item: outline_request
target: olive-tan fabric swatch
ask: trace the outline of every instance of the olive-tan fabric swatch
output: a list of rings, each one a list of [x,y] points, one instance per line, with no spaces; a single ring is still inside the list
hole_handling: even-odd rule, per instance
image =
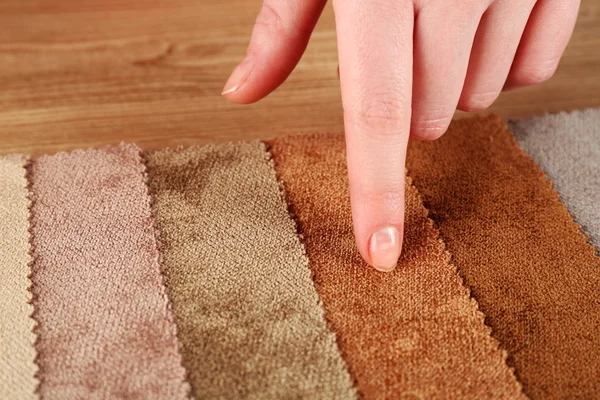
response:
[[[396,270],[388,274],[378,272],[366,265],[355,248],[350,209],[343,135],[328,134],[279,138],[269,142],[277,173],[283,182],[292,213],[296,216],[306,248],[317,289],[324,303],[327,318],[337,335],[339,346],[362,396],[367,399],[433,398],[472,399],[490,398],[505,399],[523,398],[520,387],[505,361],[505,354],[498,350],[497,342],[492,339],[475,302],[469,296],[431,222],[414,187],[407,185],[406,200],[406,228],[403,254]]]
[[[35,392],[37,385],[36,373],[38,368],[34,361],[36,355],[35,348],[34,321],[31,317],[34,308],[30,303],[31,298],[29,273],[31,263],[29,240],[29,204],[25,165],[27,159],[20,155],[0,156],[0,400],[25,400],[38,398]]]
[[[495,337],[509,353],[508,363],[514,368],[526,394],[536,399],[598,398],[600,390],[600,260],[553,190],[552,184],[522,151],[499,117],[455,121],[444,137],[434,143],[412,142],[409,148],[407,166],[417,188],[421,193],[462,276],[478,302]]]
[[[580,224],[584,233],[590,237],[591,244],[595,246],[599,255],[600,241],[600,109],[590,109],[568,113],[550,114],[512,122],[510,126],[519,144],[535,162],[539,163],[541,168],[553,182],[555,190],[559,193],[560,199],[574,216],[576,222]]]
[[[186,399],[188,390],[177,342],[175,326],[171,317],[159,265],[159,255],[142,160],[137,145],[123,145],[41,157],[32,164],[30,174],[32,185],[32,241],[34,253],[32,276],[37,325],[40,374],[40,393],[43,399]]]
[[[244,399],[273,398],[350,399],[356,397],[350,377],[335,342],[335,336],[327,329],[321,305],[313,284],[307,260],[281,193],[269,156],[261,142],[252,142],[152,152],[146,155],[154,213],[158,224],[167,285],[182,346],[182,354],[194,395],[198,399]]]

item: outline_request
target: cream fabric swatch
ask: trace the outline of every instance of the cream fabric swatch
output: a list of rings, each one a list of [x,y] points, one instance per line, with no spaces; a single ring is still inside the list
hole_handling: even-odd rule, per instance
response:
[[[34,308],[30,303],[31,298],[29,272],[31,258],[29,252],[29,204],[25,165],[26,159],[20,155],[0,156],[0,400],[24,400],[37,398],[35,391],[38,382],[35,376],[37,366],[34,361],[36,355],[34,346],[35,336],[33,332],[34,321],[31,317]]]

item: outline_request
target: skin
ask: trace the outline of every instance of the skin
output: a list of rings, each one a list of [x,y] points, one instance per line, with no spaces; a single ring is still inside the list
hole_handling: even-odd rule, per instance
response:
[[[404,169],[408,139],[435,140],[444,134],[457,108],[466,111],[482,110],[491,105],[502,91],[543,82],[553,75],[574,28],[579,6],[579,0],[332,0],[335,12],[339,57],[339,71],[343,103],[352,212],[357,246],[365,261],[381,271],[392,271],[400,254],[404,221]],[[223,90],[223,95],[233,102],[245,104],[260,100],[284,82],[300,60],[327,0],[265,0],[255,24],[246,56],[233,72]]]

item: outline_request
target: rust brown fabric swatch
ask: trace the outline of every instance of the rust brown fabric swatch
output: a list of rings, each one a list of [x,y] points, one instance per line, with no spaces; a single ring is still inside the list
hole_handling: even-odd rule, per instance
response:
[[[364,264],[355,248],[351,220],[343,137],[339,135],[311,135],[276,139],[269,142],[277,171],[284,184],[291,210],[298,220],[299,230],[303,237],[317,289],[324,303],[327,318],[337,335],[339,345],[361,394],[367,399],[432,398],[522,398],[520,387],[505,362],[505,356],[498,348],[468,292],[449,260],[450,256],[444,249],[415,189],[408,184],[406,199],[407,219],[403,254],[396,270],[388,274],[378,272]]]
[[[43,399],[185,399],[187,392],[176,334],[159,268],[157,245],[144,172],[138,148],[132,144],[120,146],[44,156],[33,163],[30,173],[32,184],[32,240],[34,255],[32,278],[36,312],[40,374],[40,393]]]
[[[332,399],[353,399],[355,395],[350,377],[335,342],[335,337],[327,328],[318,296],[312,282],[308,263],[280,190],[269,156],[261,142],[252,142],[153,152],[146,155],[151,193],[154,198],[154,211],[160,231],[166,280],[182,345],[183,360],[188,372],[193,394],[197,399],[276,399],[283,398]]]
[[[409,149],[408,168],[447,245],[461,274],[477,300],[495,337],[509,353],[509,365],[513,366],[526,394],[537,399],[597,398],[600,394],[600,260],[563,205],[558,200],[558,194],[552,190],[552,185],[520,149],[500,118],[490,117],[483,119],[463,120],[453,123],[444,138],[432,143],[412,142]]]
[[[29,289],[31,282],[29,278],[31,258],[29,240],[29,204],[25,166],[27,161],[22,155],[10,155],[0,157],[0,400],[26,400],[38,398],[35,392],[38,383],[35,377],[37,366],[34,361],[36,353],[34,348],[35,336],[33,332],[34,321],[31,317],[34,307],[30,304],[31,296]]]

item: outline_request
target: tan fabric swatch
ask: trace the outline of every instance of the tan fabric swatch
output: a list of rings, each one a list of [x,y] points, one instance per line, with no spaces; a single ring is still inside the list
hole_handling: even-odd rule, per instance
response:
[[[303,250],[281,194],[269,156],[262,143],[254,142],[171,151],[158,151],[147,155],[150,188],[154,198],[154,212],[160,229],[165,273],[181,342],[184,364],[188,371],[193,395],[198,399],[273,398],[345,399],[355,397],[349,375],[335,343],[335,337],[327,328]]]
[[[433,398],[470,399],[493,398],[521,398],[520,386],[505,363],[505,356],[499,350],[467,290],[462,284],[430,220],[415,189],[408,184],[406,196],[406,229],[403,255],[396,270],[388,274],[378,272],[366,265],[355,248],[351,219],[343,137],[339,135],[311,135],[276,139],[269,143],[277,171],[283,181],[292,212],[297,216],[300,231],[303,236],[318,292],[323,300],[327,318],[337,335],[339,345],[362,395],[367,399]]]
[[[454,122],[443,139],[431,143],[415,142],[409,147],[408,168],[448,247],[460,272],[486,316],[486,321],[492,328],[493,335],[509,353],[508,364],[513,366],[526,394],[537,399],[597,398],[600,394],[600,259],[594,256],[594,250],[552,190],[552,185],[521,150],[499,117]]]
[[[36,374],[37,367],[34,361],[36,353],[34,348],[35,336],[33,332],[34,322],[32,318],[33,306],[29,303],[31,299],[29,274],[30,270],[29,221],[29,205],[25,165],[26,159],[20,155],[0,156],[0,400],[24,400],[37,398],[35,391],[37,384]]]
[[[44,399],[185,399],[187,392],[175,328],[168,307],[168,302],[159,267],[158,252],[144,172],[138,148],[132,144],[41,157],[32,166],[32,231],[35,261],[32,276],[39,336],[40,393]]]

